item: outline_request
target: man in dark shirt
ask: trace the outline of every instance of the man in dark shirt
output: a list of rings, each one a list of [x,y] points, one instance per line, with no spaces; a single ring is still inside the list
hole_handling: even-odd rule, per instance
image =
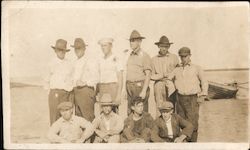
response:
[[[154,125],[153,119],[151,115],[148,113],[143,111],[143,103],[144,105],[142,98],[139,97],[134,100],[131,107],[132,111],[131,113],[128,117],[124,122],[124,129],[122,134],[121,135],[121,142],[127,143],[125,142],[134,143],[140,143],[149,142],[151,137],[151,131]]]

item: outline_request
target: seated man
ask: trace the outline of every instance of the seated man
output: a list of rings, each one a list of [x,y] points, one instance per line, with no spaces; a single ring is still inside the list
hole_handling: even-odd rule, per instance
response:
[[[83,118],[73,115],[73,104],[70,102],[61,102],[57,107],[59,110],[62,117],[60,117],[57,121],[53,123],[49,130],[48,135],[48,139],[49,139],[51,143],[82,143],[88,140],[89,137],[93,134],[94,130],[94,129],[91,123]]]
[[[96,135],[94,143],[119,143],[120,141],[120,132],[122,131],[124,124],[123,119],[117,114],[112,111],[112,107],[116,106],[116,105],[113,101],[112,103],[112,98],[110,94],[103,94],[99,102],[101,107],[102,111],[101,115],[94,119],[93,123],[92,121],[95,131]]]
[[[189,122],[185,120],[181,117],[178,115],[173,113],[173,105],[171,102],[165,101],[166,102],[162,102],[161,106],[159,106],[159,110],[161,114],[162,115],[155,120],[155,125],[152,131],[151,136],[151,140],[154,142],[174,142],[179,143],[177,142],[182,142],[191,138],[193,131],[193,125]]]
[[[124,122],[124,129],[122,134],[121,135],[121,142],[138,143],[150,142],[151,131],[154,125],[153,119],[151,115],[148,113],[143,111],[143,99],[142,99],[139,97],[134,100],[131,106],[131,109],[132,111],[128,117]]]

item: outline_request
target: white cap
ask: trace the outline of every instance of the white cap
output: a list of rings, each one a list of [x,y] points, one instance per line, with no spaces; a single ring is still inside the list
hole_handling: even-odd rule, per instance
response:
[[[114,38],[103,38],[97,42],[99,43],[97,44],[101,44],[99,45],[106,43],[111,43],[112,44],[114,40],[112,39]]]

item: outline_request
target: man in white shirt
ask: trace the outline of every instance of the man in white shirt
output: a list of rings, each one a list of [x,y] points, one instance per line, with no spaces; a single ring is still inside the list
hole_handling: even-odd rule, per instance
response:
[[[181,59],[181,63],[168,75],[166,76],[170,79],[173,79],[177,90],[177,112],[180,116],[189,121],[193,124],[194,128],[194,131],[192,135],[191,141],[193,142],[197,142],[198,135],[199,111],[199,104],[197,100],[201,100],[206,98],[208,91],[208,83],[203,71],[201,67],[197,65],[191,63],[191,52],[190,48],[186,47],[182,47],[178,52]]]
[[[50,125],[52,125],[60,116],[60,114],[56,107],[60,103],[64,101],[69,101],[70,93],[70,92],[73,88],[73,83],[71,78],[73,70],[72,64],[69,60],[65,59],[65,57],[66,53],[70,51],[67,47],[67,41],[66,41],[62,39],[58,39],[55,46],[51,46],[54,50],[56,54],[57,57],[51,62],[48,74],[47,75],[45,81],[46,83],[45,87],[46,89],[50,89],[49,94],[49,103],[50,121]]]
[[[76,115],[82,116],[83,117],[92,122],[94,118],[94,104],[96,100],[95,95],[96,97],[95,89],[99,78],[98,73],[99,75],[96,63],[94,61],[90,61],[85,55],[85,50],[87,45],[85,43],[82,38],[76,38],[74,43],[75,44],[71,46],[75,48],[75,53],[77,57],[74,68],[74,73],[73,77],[74,81],[73,80],[74,86],[74,98],[76,109]]]
[[[59,104],[57,108],[60,112],[62,116],[55,122],[54,122],[50,128],[47,136],[51,143],[80,143],[87,142],[89,141],[89,137],[94,133],[94,129],[92,123],[83,118],[73,115],[73,104],[70,102],[63,102]]]
[[[110,94],[112,98],[112,102],[115,104],[114,108],[115,108],[114,112],[118,112],[118,107],[121,102],[121,95],[123,83],[123,67],[120,60],[119,60],[117,56],[114,55],[112,51],[112,47],[113,39],[111,38],[104,38],[100,40],[99,40],[98,44],[100,45],[103,52],[103,56],[101,58],[99,62],[100,80],[100,82],[97,87],[97,89],[98,97],[102,97],[103,94],[108,93]],[[96,111],[100,112],[98,109]],[[96,114],[99,115],[99,113]]]

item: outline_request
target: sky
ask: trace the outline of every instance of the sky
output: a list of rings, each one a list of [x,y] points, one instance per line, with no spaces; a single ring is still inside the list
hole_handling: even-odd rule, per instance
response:
[[[38,5],[33,3],[22,3],[22,5],[13,5],[16,3],[8,3],[5,16],[7,16],[5,24],[7,26],[8,46],[3,52],[8,53],[10,77],[21,77],[42,76],[48,67],[48,62],[56,56],[50,45],[55,45],[56,40],[60,38],[64,39],[68,41],[68,46],[74,43],[74,39],[78,37],[83,38],[88,45],[86,53],[88,57],[99,58],[101,51],[98,40],[104,37],[112,37],[114,40],[113,51],[120,56],[125,49],[129,49],[129,43],[128,39],[131,33],[134,29],[140,32],[140,34],[146,38],[142,43],[142,48],[152,57],[158,53],[158,48],[154,43],[163,35],[167,36],[172,44],[169,50],[172,53],[176,54],[181,47],[186,46],[191,49],[192,57],[192,62],[201,66],[205,69],[232,68],[248,68],[249,63],[248,59],[249,55],[248,46],[249,41],[248,32],[249,25],[248,18],[248,7],[240,5],[235,6],[215,5],[207,7],[203,5],[196,5],[199,3],[194,3],[187,5],[175,5],[167,3],[128,3],[114,3],[98,3],[98,5],[94,5],[84,2],[58,3],[49,4],[45,2]],[[74,53],[72,47],[71,52],[67,53],[67,58],[74,59]]]

